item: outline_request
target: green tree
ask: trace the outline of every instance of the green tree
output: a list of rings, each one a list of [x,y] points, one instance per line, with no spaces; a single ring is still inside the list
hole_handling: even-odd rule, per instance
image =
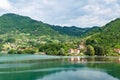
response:
[[[40,52],[44,52],[49,55],[65,55],[70,47],[70,45],[63,43],[47,43],[45,44],[40,46],[39,50]]]
[[[18,52],[16,50],[12,49],[13,50],[9,50],[8,53],[9,54],[16,54]]]
[[[86,41],[86,45],[92,45],[93,46],[97,44],[98,43],[97,40],[91,39],[87,39]]]
[[[6,42],[13,43],[15,42],[15,39],[13,38],[8,38],[4,41]]]
[[[95,53],[94,48],[90,45],[88,45],[87,48],[86,55],[93,56]]]
[[[2,41],[4,40],[0,38],[0,43],[4,42]]]
[[[59,53],[59,55],[65,55],[65,52],[63,48],[60,48]]]
[[[0,44],[0,51],[2,51],[3,45]]]
[[[106,50],[105,49],[103,46],[97,45],[94,47],[95,51],[95,55],[100,55],[98,56],[102,55],[100,56],[105,55]]]

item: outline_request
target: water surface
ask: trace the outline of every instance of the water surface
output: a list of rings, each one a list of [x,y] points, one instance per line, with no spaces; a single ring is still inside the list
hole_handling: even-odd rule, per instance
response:
[[[0,80],[120,80],[120,64],[119,57],[65,57],[41,55],[1,55],[0,58]]]

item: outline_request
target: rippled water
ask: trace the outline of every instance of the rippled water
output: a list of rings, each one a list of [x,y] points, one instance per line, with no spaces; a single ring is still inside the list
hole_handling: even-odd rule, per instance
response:
[[[0,58],[0,80],[120,80],[120,64],[119,57],[62,57],[56,56],[38,55],[1,55]]]

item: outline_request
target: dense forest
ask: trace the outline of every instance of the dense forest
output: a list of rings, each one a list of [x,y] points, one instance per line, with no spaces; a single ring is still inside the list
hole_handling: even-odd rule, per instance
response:
[[[107,51],[107,53],[111,54],[110,53],[113,55],[115,55],[115,53],[115,49],[119,50],[117,51],[116,52],[120,53],[119,52],[120,46],[120,18],[118,18],[114,20],[102,27],[101,26],[101,30],[88,38],[86,41],[87,45],[91,45],[94,46],[98,45],[104,47],[104,49],[108,50]]]
[[[38,53],[42,53],[52,55],[91,55],[89,56],[98,55],[102,56],[107,55],[119,55],[119,54],[115,49],[119,50],[120,48],[120,28],[119,30],[120,24],[120,18],[114,20],[102,27],[99,27],[95,26],[91,28],[81,28],[73,26],[69,27],[70,26],[64,26],[64,27],[52,25],[38,21],[32,19],[26,16],[23,16],[11,13],[10,13],[0,16],[0,49],[1,53],[17,54],[26,53],[31,53],[29,54]]]
[[[87,32],[89,32],[91,28],[79,28],[74,26],[68,27],[64,27],[51,25],[44,23],[40,21],[37,21],[25,16],[21,16],[16,14],[8,13],[9,14],[5,14],[0,17],[0,29],[1,27],[0,32],[0,34],[4,34],[9,32],[13,32],[17,31],[21,33],[29,33],[31,35],[41,36],[42,35],[48,35],[52,37],[53,36],[63,35],[62,36],[64,35],[71,36],[76,36],[78,37],[86,33]]]

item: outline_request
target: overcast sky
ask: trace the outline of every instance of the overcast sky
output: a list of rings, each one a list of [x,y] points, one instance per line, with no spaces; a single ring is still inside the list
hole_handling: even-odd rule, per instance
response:
[[[0,15],[7,13],[14,13],[31,17],[32,18],[43,22],[56,25],[69,26],[87,27],[96,26],[101,26],[116,18],[120,17],[120,0],[0,0]]]

